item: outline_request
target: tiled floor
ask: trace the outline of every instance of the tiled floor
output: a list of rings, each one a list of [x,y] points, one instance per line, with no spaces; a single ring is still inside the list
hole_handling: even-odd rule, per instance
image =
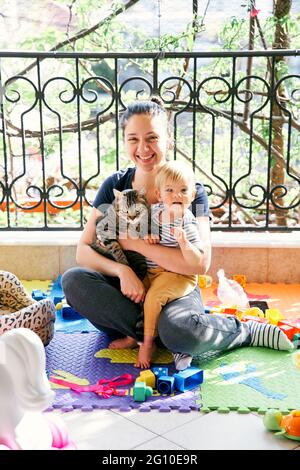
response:
[[[285,450],[300,449],[299,442],[287,439],[283,437],[279,438],[264,429],[262,417],[253,413],[244,415],[233,412],[226,414],[221,414],[214,412],[207,414],[192,412],[186,414],[175,411],[167,413],[152,411],[148,413],[143,413],[136,410],[126,413],[116,411],[98,410],[89,413],[78,410],[68,413],[55,412],[63,418],[67,425],[72,438],[76,443],[79,449],[112,450],[187,450],[236,449],[267,450]]]

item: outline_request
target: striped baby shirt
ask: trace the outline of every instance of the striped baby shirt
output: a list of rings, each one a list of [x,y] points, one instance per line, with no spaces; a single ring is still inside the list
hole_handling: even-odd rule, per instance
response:
[[[182,218],[175,219],[173,222],[167,223],[160,223],[160,215],[164,208],[163,203],[159,203],[151,205],[151,234],[159,235],[160,239],[159,244],[169,247],[180,247],[171,232],[171,229],[177,227],[182,227],[185,231],[187,240],[197,248],[202,250],[202,246],[195,216],[194,217],[193,213],[187,208]],[[147,268],[155,268],[160,267],[154,262],[150,258],[146,258]]]

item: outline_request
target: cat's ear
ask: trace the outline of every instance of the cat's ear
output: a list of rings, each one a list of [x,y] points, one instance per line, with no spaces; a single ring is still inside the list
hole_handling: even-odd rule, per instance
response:
[[[144,188],[142,188],[138,191],[141,196],[146,196],[146,189]]]
[[[119,199],[122,193],[116,189],[114,187],[113,192],[116,199]]]

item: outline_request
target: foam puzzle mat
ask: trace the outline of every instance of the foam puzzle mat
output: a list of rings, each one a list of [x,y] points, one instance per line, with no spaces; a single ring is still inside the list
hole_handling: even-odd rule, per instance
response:
[[[224,413],[233,410],[246,413],[252,411],[257,411],[263,413],[269,408],[279,408],[283,413],[295,409],[300,409],[300,370],[297,366],[295,359],[297,352],[277,351],[265,348],[255,348],[247,347],[230,351],[208,361],[199,361],[192,364],[204,370],[204,381],[201,386],[202,406],[201,410],[207,412],[217,410]]]
[[[62,378],[78,385],[84,385],[95,384],[99,379],[108,378],[112,379],[123,374],[130,374],[134,377],[132,384],[124,387],[127,393],[123,396],[112,396],[105,398],[92,392],[76,392],[67,387],[55,384],[51,384],[56,394],[52,407],[48,411],[58,408],[65,412],[79,408],[83,411],[92,411],[96,409],[117,409],[121,411],[129,411],[136,408],[143,412],[148,412],[154,409],[164,412],[175,410],[185,413],[193,410],[199,411],[201,407],[199,402],[201,397],[199,387],[185,393],[176,392],[171,395],[161,395],[154,390],[154,394],[144,402],[134,402],[132,394],[133,381],[139,376],[140,370],[134,367],[134,363],[137,357],[137,349],[107,350],[109,339],[104,333],[96,332],[78,333],[68,334],[61,332],[56,332],[52,341],[46,348],[46,367],[48,377]],[[175,370],[171,353],[164,349],[158,349],[155,354],[153,366],[159,366],[168,367],[169,375],[173,374]]]

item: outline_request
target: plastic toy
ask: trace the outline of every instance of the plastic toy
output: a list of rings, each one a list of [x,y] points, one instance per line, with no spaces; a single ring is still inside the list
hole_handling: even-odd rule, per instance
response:
[[[293,328],[293,335],[297,334],[295,333],[300,333],[300,319],[298,318],[296,319],[291,319],[281,320],[278,322],[278,326],[281,328],[282,325],[287,325]]]
[[[268,319],[255,316],[249,315],[243,315],[241,320],[245,322],[250,321],[255,321],[259,323],[263,323],[268,324],[269,322],[269,320]]]
[[[159,393],[169,395],[173,393],[174,391],[174,386],[175,380],[174,376],[160,376],[157,380],[157,389]]]
[[[168,376],[168,368],[166,367],[153,367],[152,370],[157,380],[158,377],[163,376]]]
[[[280,311],[280,310],[276,308],[271,308],[273,309],[266,309],[265,313],[265,317],[268,319],[271,324],[277,325],[279,321],[283,320],[284,318],[284,317]]]
[[[300,441],[300,410],[295,410],[290,413],[284,417],[279,410],[274,409],[270,409],[265,413],[263,420],[265,426],[267,430],[272,431],[277,431],[274,435],[280,436],[284,436],[290,439]]]
[[[234,274],[236,275],[232,275],[234,276],[232,277],[234,281],[238,282],[238,284],[240,284],[244,289],[246,286],[247,280],[245,275],[239,274]]]
[[[299,349],[300,347],[300,333],[296,333],[293,337],[292,341],[294,345],[295,349]]]
[[[134,401],[144,402],[146,399],[148,397],[153,395],[153,389],[150,387],[148,385],[147,387],[145,382],[138,382],[136,381],[133,388],[133,397]]]
[[[175,386],[176,390],[183,392],[190,390],[194,388],[198,385],[202,383],[203,383],[203,370],[194,367],[190,367],[188,368],[173,375],[173,376],[175,380]]]
[[[200,288],[207,288],[211,286],[212,284],[212,277],[208,275],[198,275],[198,284]]]
[[[39,301],[47,298],[48,297],[46,293],[45,293],[39,289],[34,289],[33,291],[32,289],[32,294],[31,294],[33,299],[37,301]]]
[[[26,328],[18,328],[5,333],[0,339],[0,450],[25,450],[76,449],[74,443],[69,440],[67,429],[63,421],[57,416],[50,416],[40,413],[49,407],[55,394],[51,389],[45,371],[45,353],[43,345],[39,337],[33,332]]]
[[[293,339],[296,333],[294,332],[296,331],[294,327],[284,324],[278,324],[278,326],[286,335],[290,340],[291,341],[293,341]]]
[[[249,300],[249,304],[250,308],[255,307],[257,307],[264,312],[265,312],[265,310],[269,308],[269,307],[266,301],[256,300]]]
[[[300,351],[295,352],[292,356],[292,359],[295,366],[300,370]]]
[[[257,307],[252,307],[245,309],[244,314],[244,315],[248,316],[252,316],[260,318],[265,318],[264,312],[259,308]]]
[[[122,389],[118,390],[116,387],[127,385],[133,383],[133,378],[131,374],[124,374],[111,379],[104,378],[97,381],[97,383],[89,385],[80,385],[73,382],[68,381],[64,379],[52,376],[50,378],[50,382],[60,385],[66,386],[75,391],[79,393],[84,392],[93,392],[100,396],[104,398],[109,398],[113,395],[123,396],[127,394],[127,389]]]
[[[64,299],[61,301],[56,303],[56,310],[60,310],[61,312],[62,317],[66,320],[75,320],[83,318],[81,314],[80,314],[65,302]]]
[[[236,306],[239,308],[246,308],[248,305],[248,299],[246,294],[243,289],[236,281],[226,278],[225,274],[223,269],[220,269],[217,273],[218,279],[219,277],[219,282],[217,290],[217,295],[221,303],[228,306]]]
[[[153,388],[155,388],[156,384],[156,378],[153,372],[150,369],[148,370],[141,371],[139,376],[136,380],[141,382],[145,382],[147,386],[149,386]]]

